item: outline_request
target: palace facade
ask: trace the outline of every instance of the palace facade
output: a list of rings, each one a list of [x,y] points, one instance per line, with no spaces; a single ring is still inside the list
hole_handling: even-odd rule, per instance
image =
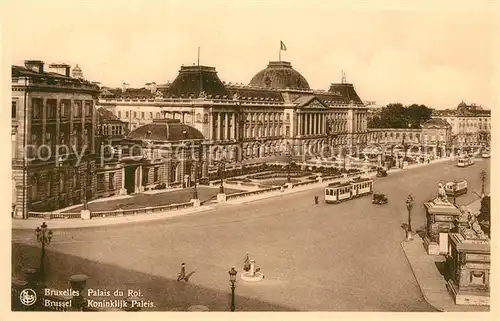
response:
[[[203,136],[209,151],[204,157],[206,162],[205,167],[213,165],[216,159],[224,157],[228,163],[242,163],[254,159],[266,159],[285,153],[296,155],[315,155],[326,146],[350,146],[367,143],[367,110],[351,83],[332,83],[328,91],[316,90],[311,89],[306,79],[286,61],[269,62],[267,67],[256,74],[247,85],[227,83],[220,80],[214,67],[200,66],[182,66],[174,81],[164,85],[149,83],[143,88],[130,88],[125,84],[123,88],[103,88],[99,100],[99,106],[106,108],[123,121],[128,122],[132,131],[157,119],[173,119],[197,129]]]
[[[445,109],[447,110],[434,110],[431,118],[439,118],[444,120],[451,125],[452,144],[458,148],[469,148],[476,149],[485,146],[489,146],[491,141],[491,111],[484,109],[480,106],[473,104],[469,105],[462,101],[455,110]]]

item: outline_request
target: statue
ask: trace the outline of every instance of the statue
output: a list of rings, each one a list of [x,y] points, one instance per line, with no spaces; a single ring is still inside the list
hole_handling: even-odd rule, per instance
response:
[[[198,96],[198,98],[202,99],[206,99],[207,97],[206,93],[204,93],[206,92],[202,90],[202,92],[201,90]]]
[[[438,188],[436,200],[441,201],[439,202],[444,202],[448,203],[449,201],[447,196],[446,193],[445,189],[442,183],[439,183],[438,186]]]

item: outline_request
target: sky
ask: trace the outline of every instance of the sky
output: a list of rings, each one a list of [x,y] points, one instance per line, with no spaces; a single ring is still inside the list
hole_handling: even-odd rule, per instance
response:
[[[463,100],[493,109],[498,100],[498,1],[415,1],[413,5],[392,1],[260,1],[136,1],[101,1],[17,0],[3,2],[5,56],[10,63],[21,65],[25,59],[38,59],[50,63],[56,62],[80,65],[86,79],[108,86],[120,86],[125,81],[133,87],[142,87],[147,82],[165,83],[175,78],[181,65],[191,65],[197,61],[197,48],[201,47],[200,64],[215,66],[222,81],[248,84],[255,74],[266,67],[269,61],[278,59],[280,40],[285,43],[288,50],[282,53],[282,60],[289,61],[308,81],[312,88],[328,90],[330,83],[341,81],[341,70],[345,72],[348,82],[353,83],[361,99],[383,105],[393,102],[424,104],[437,109],[454,108]]]

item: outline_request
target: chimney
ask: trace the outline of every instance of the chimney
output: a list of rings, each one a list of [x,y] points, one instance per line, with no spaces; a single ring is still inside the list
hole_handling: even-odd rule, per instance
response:
[[[67,77],[70,77],[71,66],[66,64],[51,64],[50,63],[49,68],[54,69],[55,72],[59,74],[63,75]]]
[[[30,70],[35,72],[42,73],[44,72],[44,62],[39,60],[26,60],[25,63],[25,67]]]
[[[125,92],[128,88],[129,84],[124,82],[122,85],[122,92]]]
[[[151,85],[151,93],[155,93],[157,90],[157,84],[154,82],[152,82]]]

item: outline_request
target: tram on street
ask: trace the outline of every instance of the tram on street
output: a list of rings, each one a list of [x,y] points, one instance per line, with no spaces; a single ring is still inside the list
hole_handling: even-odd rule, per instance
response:
[[[464,156],[466,157],[461,157],[458,159],[457,166],[460,167],[465,167],[473,165],[475,162],[473,158],[472,157]]]
[[[325,189],[325,203],[338,203],[343,201],[352,199],[358,197],[364,196],[373,193],[373,180],[369,178],[356,178],[346,182],[340,182],[330,183]]]
[[[458,180],[451,181],[446,183],[444,187],[445,187],[446,194],[449,196],[456,196],[454,197],[464,194],[466,194],[468,190],[468,185],[467,180],[463,179],[456,179]]]

